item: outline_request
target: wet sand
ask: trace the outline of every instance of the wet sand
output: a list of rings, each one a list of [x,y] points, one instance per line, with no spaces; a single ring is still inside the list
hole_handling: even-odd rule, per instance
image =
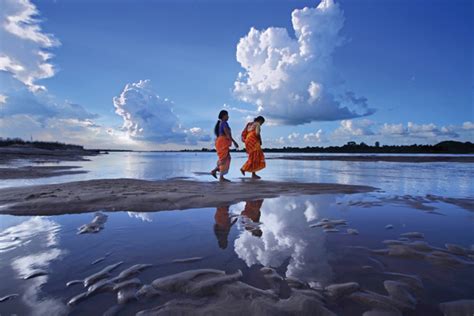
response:
[[[81,167],[75,166],[40,166],[39,163],[56,163],[66,161],[87,161],[87,156],[94,156],[102,153],[97,150],[74,149],[60,150],[52,150],[37,148],[26,146],[9,146],[7,147],[0,147],[0,164],[4,164],[7,166],[0,168],[0,180],[15,179],[33,179],[85,173],[88,171],[82,170],[73,170]],[[16,160],[25,160],[31,165],[27,166],[16,167],[13,165],[9,165]]]
[[[345,194],[361,193],[375,191],[374,187],[351,185],[312,183],[281,182],[263,181],[247,181],[227,183],[190,181],[180,180],[150,181],[134,179],[98,179],[57,184],[41,185],[16,188],[8,188],[0,190],[0,213],[16,215],[50,215],[71,213],[94,212],[98,210],[111,211],[131,211],[140,212],[212,207],[231,204],[246,200],[275,197],[281,195]]]
[[[78,149],[58,150],[52,150],[37,148],[26,146],[10,146],[6,147],[0,147],[0,163],[3,164],[9,163],[12,161],[21,159],[26,160],[30,160],[33,162],[49,162],[72,161],[82,161],[89,160],[84,157],[98,155],[102,152],[98,150],[82,150]]]
[[[295,156],[290,156],[270,157],[266,159],[300,160],[317,161],[347,161],[370,162],[375,162],[379,161],[388,162],[421,163],[440,162],[472,163],[474,163],[474,156],[407,156],[389,156],[367,155],[349,155],[333,156],[319,155]]]
[[[39,178],[60,176],[65,175],[77,174],[88,173],[84,170],[76,170],[81,167],[75,166],[26,166],[24,167],[20,167],[0,168],[0,179],[32,179]]]

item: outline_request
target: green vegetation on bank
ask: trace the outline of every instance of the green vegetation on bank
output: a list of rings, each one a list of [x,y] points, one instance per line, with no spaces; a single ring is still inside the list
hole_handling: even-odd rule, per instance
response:
[[[0,138],[0,147],[7,147],[11,146],[20,147],[26,147],[43,149],[50,150],[72,150],[70,149],[79,150],[84,150],[83,146],[63,143],[59,142],[32,141],[26,141],[19,138]]]
[[[444,141],[434,145],[421,145],[417,144],[409,145],[381,145],[377,142],[373,147],[362,142],[363,143],[358,144],[354,142],[349,142],[342,146],[316,147],[294,147],[272,148],[263,148],[264,152],[285,153],[383,153],[392,154],[403,153],[401,154],[409,153],[420,154],[424,153],[429,154],[474,154],[474,144],[470,142]],[[204,148],[198,151],[216,151]],[[236,151],[245,151],[243,149]]]
[[[424,153],[429,154],[474,154],[474,143],[468,142],[448,141],[444,141],[434,145],[423,145],[419,144],[407,145],[381,145],[377,142],[373,147],[364,143],[349,142],[342,146],[336,146],[320,147],[316,146],[298,147],[264,148],[264,152],[285,153],[373,153],[402,154],[409,153],[420,154]],[[33,141],[26,141],[19,138],[0,138],[0,148],[12,146],[17,147],[28,147],[52,150],[84,150],[84,146],[57,142]],[[214,152],[216,149],[201,148],[203,149],[187,149],[178,152]],[[103,151],[127,152],[133,150],[109,149],[99,149]],[[233,149],[232,152],[245,152],[244,148],[237,150]]]

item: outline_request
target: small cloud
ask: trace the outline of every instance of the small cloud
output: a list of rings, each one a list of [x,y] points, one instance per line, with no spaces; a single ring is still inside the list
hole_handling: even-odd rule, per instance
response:
[[[323,141],[323,133],[322,129],[320,129],[315,133],[310,133],[304,134],[303,139],[307,142],[317,142],[319,143]]]
[[[467,121],[462,124],[462,128],[465,130],[474,130],[474,123],[470,121]]]
[[[294,142],[298,140],[300,136],[300,134],[295,132],[291,133],[287,136],[287,137],[290,142]]]
[[[342,120],[340,123],[340,127],[335,130],[333,134],[340,136],[362,136],[373,135],[372,127],[376,124],[370,120],[364,119],[362,120]]]
[[[455,126],[446,126],[438,127],[435,123],[423,124],[418,124],[411,122],[409,122],[405,125],[401,123],[396,124],[392,124],[384,123],[379,130],[377,134],[384,136],[391,137],[423,138],[439,139],[437,137],[445,137],[456,138],[461,137],[459,133],[463,127]]]
[[[0,104],[5,104],[7,100],[8,97],[2,94],[0,94]]]
[[[210,135],[204,132],[202,128],[198,127],[194,127],[184,131],[187,135],[187,139],[189,143],[193,143],[194,144],[198,142],[208,142],[212,139]]]
[[[440,136],[447,136],[455,138],[460,137],[455,131],[448,127],[444,127],[438,128],[434,123],[426,124],[416,124],[408,121],[407,127],[407,131],[410,136],[415,137],[419,137],[424,138]]]
[[[399,124],[390,124],[384,123],[380,131],[381,134],[384,135],[406,135],[408,132],[406,128],[401,123]]]

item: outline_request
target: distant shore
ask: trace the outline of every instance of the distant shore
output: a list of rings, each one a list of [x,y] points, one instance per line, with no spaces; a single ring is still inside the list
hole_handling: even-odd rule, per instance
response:
[[[379,161],[388,162],[417,163],[442,162],[470,163],[474,163],[474,156],[441,156],[431,155],[421,156],[407,155],[399,156],[377,155],[293,155],[287,156],[270,157],[266,159],[300,160],[315,161],[343,161],[366,162],[375,162]]]
[[[79,166],[41,166],[40,163],[52,163],[82,161],[88,161],[86,157],[99,155],[104,152],[97,150],[88,150],[80,148],[58,149],[50,149],[38,148],[28,145],[17,145],[13,146],[6,146],[0,147],[0,164],[6,165],[0,168],[0,180],[15,179],[31,179],[85,173],[88,171],[83,170],[77,170]],[[14,162],[20,160],[24,160],[29,166],[15,166]]]
[[[31,146],[5,146],[0,148],[0,164],[5,164],[17,160],[25,159],[35,163],[69,161],[85,161],[87,156],[95,156],[104,152],[97,150],[90,150],[78,148],[72,149],[48,149],[38,148]]]
[[[276,197],[280,195],[347,194],[370,192],[377,189],[369,186],[333,184],[287,182],[259,181],[246,181],[227,183],[191,181],[181,180],[147,181],[135,179],[102,179],[75,182],[0,189],[0,213],[16,215],[53,215],[71,213],[94,212],[98,210],[111,211],[133,211],[140,212],[212,207],[232,204],[242,201],[256,199]]]
[[[24,166],[22,167],[14,167],[0,168],[0,180],[23,179],[31,179],[51,177],[66,175],[88,173],[84,170],[76,170],[81,167],[75,166]]]

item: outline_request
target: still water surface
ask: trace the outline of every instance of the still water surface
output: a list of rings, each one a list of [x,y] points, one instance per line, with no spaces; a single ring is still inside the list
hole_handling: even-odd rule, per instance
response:
[[[233,272],[239,269],[243,272],[242,281],[263,289],[268,288],[259,270],[262,266],[274,267],[282,277],[294,277],[306,282],[319,282],[320,286],[351,281],[357,282],[365,289],[384,294],[383,281],[388,279],[387,272],[405,273],[420,276],[424,289],[416,309],[406,315],[441,315],[437,303],[474,297],[474,258],[462,257],[468,264],[448,265],[417,258],[395,257],[370,253],[369,249],[387,248],[381,241],[397,239],[404,232],[424,232],[426,243],[443,249],[446,242],[469,248],[474,244],[474,211],[438,200],[423,198],[428,194],[444,197],[470,198],[474,196],[471,181],[474,171],[470,164],[357,162],[267,160],[268,167],[261,174],[265,179],[278,180],[372,185],[382,191],[365,194],[345,195],[285,196],[211,208],[159,212],[139,213],[133,211],[109,213],[103,230],[95,234],[77,234],[77,228],[93,219],[94,213],[54,216],[0,216],[0,297],[17,292],[20,296],[0,303],[0,314],[35,315],[100,315],[117,304],[116,296],[108,292],[94,296],[71,308],[66,305],[67,300],[85,290],[80,284],[66,287],[67,281],[84,278],[115,262],[124,261],[119,271],[138,263],[151,263],[153,267],[140,273],[139,278],[145,284],[159,277],[191,269],[212,268]],[[101,178],[137,178],[154,180],[178,177],[187,177],[212,182],[210,177],[193,173],[210,170],[214,166],[216,154],[140,153],[113,153],[109,155],[93,157],[91,161],[77,163],[90,172],[84,174],[43,179],[4,181],[2,187]],[[340,315],[359,315],[368,308],[349,301],[344,301],[329,308]],[[125,315],[162,304],[162,297],[152,300],[127,303],[120,312]],[[347,226],[338,228],[339,232],[327,233],[320,227],[309,227],[324,218],[347,220]],[[238,168],[245,158],[243,154],[234,154],[230,179],[239,181]],[[172,263],[175,258],[203,257],[198,261],[187,263]],[[26,280],[22,279],[33,271],[42,270],[48,274]],[[346,234],[346,228],[358,229],[359,235]],[[90,264],[101,256],[106,258],[97,264]],[[386,225],[392,225],[394,229],[385,229]]]

